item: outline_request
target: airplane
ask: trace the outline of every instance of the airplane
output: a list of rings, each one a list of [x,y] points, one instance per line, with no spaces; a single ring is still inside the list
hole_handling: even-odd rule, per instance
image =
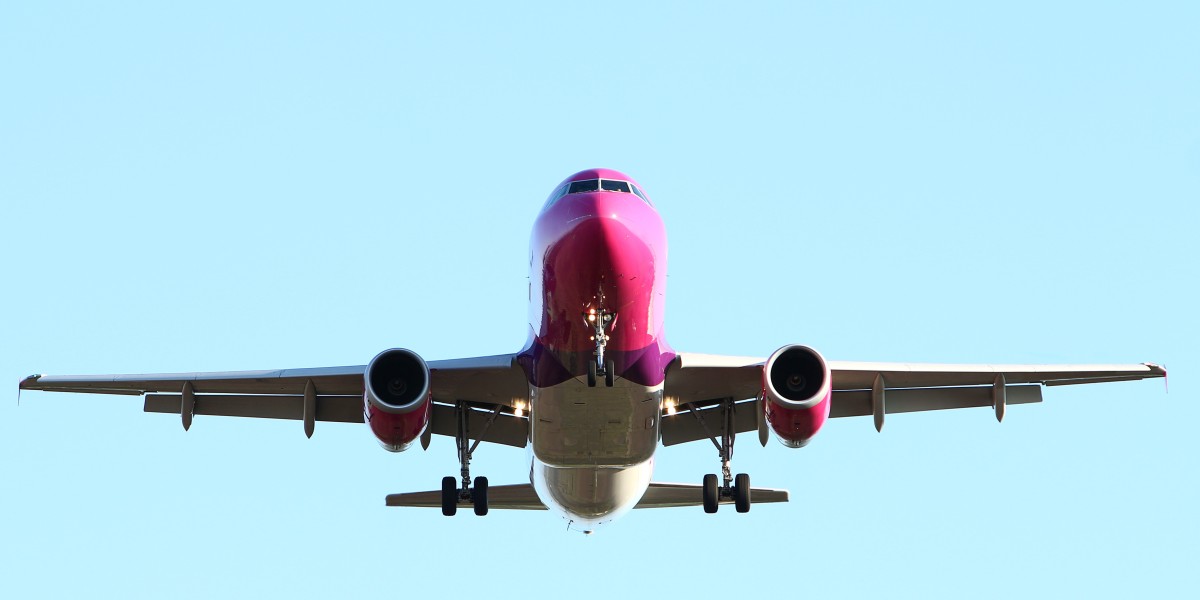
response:
[[[310,438],[317,422],[366,423],[383,448],[398,453],[417,443],[427,449],[433,434],[455,438],[460,475],[443,477],[440,490],[387,495],[386,506],[439,508],[448,517],[464,506],[483,516],[491,509],[549,510],[568,520],[568,528],[588,533],[636,508],[701,507],[709,514],[730,503],[743,514],[755,503],[787,502],[787,490],[751,487],[748,473],[733,474],[731,464],[736,434],[755,431],[764,447],[772,433],[785,447],[800,448],[811,442],[829,418],[871,416],[880,431],[887,414],[988,406],[1001,422],[1009,405],[1041,402],[1042,387],[1166,377],[1165,369],[1153,363],[1105,365],[987,365],[832,361],[808,345],[785,345],[764,358],[694,354],[674,351],[664,336],[667,240],[664,222],[640,184],[621,172],[590,168],[571,175],[554,188],[535,221],[530,244],[529,337],[523,348],[513,354],[429,361],[407,348],[380,351],[367,365],[258,371],[78,376],[33,375],[21,381],[18,389],[144,396],[145,412],[179,414],[186,431],[197,414],[299,420]],[[661,446],[710,440],[720,452],[720,474],[704,474],[699,485],[652,481],[655,452]],[[531,449],[530,483],[491,486],[485,476],[470,477],[470,460],[481,442]]]

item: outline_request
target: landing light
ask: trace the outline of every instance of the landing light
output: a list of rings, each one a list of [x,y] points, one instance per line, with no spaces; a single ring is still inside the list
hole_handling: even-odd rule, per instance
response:
[[[676,415],[676,401],[672,399],[668,399],[664,401],[665,405],[665,408],[668,415]]]
[[[513,404],[514,414],[517,417],[523,417],[526,405],[524,401],[519,400],[515,400]]]

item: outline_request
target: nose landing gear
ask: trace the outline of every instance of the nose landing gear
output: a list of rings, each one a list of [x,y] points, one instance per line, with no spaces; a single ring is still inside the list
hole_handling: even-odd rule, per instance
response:
[[[613,387],[614,383],[615,373],[613,362],[605,357],[606,342],[611,338],[605,330],[611,330],[616,321],[616,313],[591,308],[584,315],[584,321],[592,329],[593,333],[590,339],[595,342],[595,347],[593,360],[589,361],[588,372],[588,387],[596,387],[598,378],[603,376],[606,387]]]

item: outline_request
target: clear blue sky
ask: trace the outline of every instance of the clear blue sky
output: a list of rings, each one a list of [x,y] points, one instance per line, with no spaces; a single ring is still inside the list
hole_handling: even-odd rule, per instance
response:
[[[290,3],[35,3],[0,7],[0,371],[11,395],[0,405],[0,597],[121,596],[425,597],[458,592],[496,597],[612,598],[658,591],[684,597],[838,594],[960,597],[1181,595],[1197,583],[1197,269],[1200,184],[1200,12],[1194,3],[866,3],[521,5],[396,6],[390,3],[311,7]],[[764,356],[789,341],[811,344],[833,359],[959,362],[1163,362],[1173,371],[1169,396],[1160,381],[1048,390],[1042,405],[1013,407],[1002,426],[985,410],[892,416],[880,435],[867,419],[838,419],[802,451],[741,438],[734,464],[761,485],[790,488],[794,502],[711,516],[695,510],[639,511],[586,539],[546,513],[496,513],[483,519],[383,507],[385,493],[429,489],[457,469],[451,440],[396,456],[383,451],[362,426],[319,424],[311,441],[298,423],[199,417],[186,435],[175,417],[142,414],[140,398],[26,394],[17,407],[16,382],[26,374],[221,370],[362,364],[383,348],[405,345],[431,360],[514,351],[524,342],[529,226],[546,195],[565,175],[594,165],[620,169],[641,181],[666,219],[671,245],[667,324],[670,342],[679,350]],[[718,466],[712,446],[699,443],[659,453],[657,479],[694,482]],[[474,465],[495,483],[524,482],[528,468],[523,450],[484,447]]]

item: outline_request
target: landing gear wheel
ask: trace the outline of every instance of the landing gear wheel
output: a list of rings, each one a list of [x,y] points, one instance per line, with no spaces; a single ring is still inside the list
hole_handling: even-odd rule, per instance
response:
[[[443,477],[441,490],[442,512],[443,516],[454,516],[457,510],[458,494],[459,491],[457,478],[451,476]]]
[[[615,370],[613,362],[611,360],[607,360],[605,366],[605,371],[604,375],[605,383],[607,387],[613,387],[614,385]]]
[[[488,479],[483,476],[479,476],[474,479],[474,483],[471,495],[474,507],[474,511],[477,516],[485,516],[488,512]]]
[[[740,513],[745,513],[750,510],[751,502],[751,492],[749,475],[744,473],[736,475],[733,492],[736,511]]]
[[[706,474],[703,479],[703,504],[705,513],[713,514],[717,512],[719,499],[718,482],[716,474]]]
[[[587,379],[588,387],[596,387],[597,381],[597,366],[595,360],[589,360],[588,373]]]

